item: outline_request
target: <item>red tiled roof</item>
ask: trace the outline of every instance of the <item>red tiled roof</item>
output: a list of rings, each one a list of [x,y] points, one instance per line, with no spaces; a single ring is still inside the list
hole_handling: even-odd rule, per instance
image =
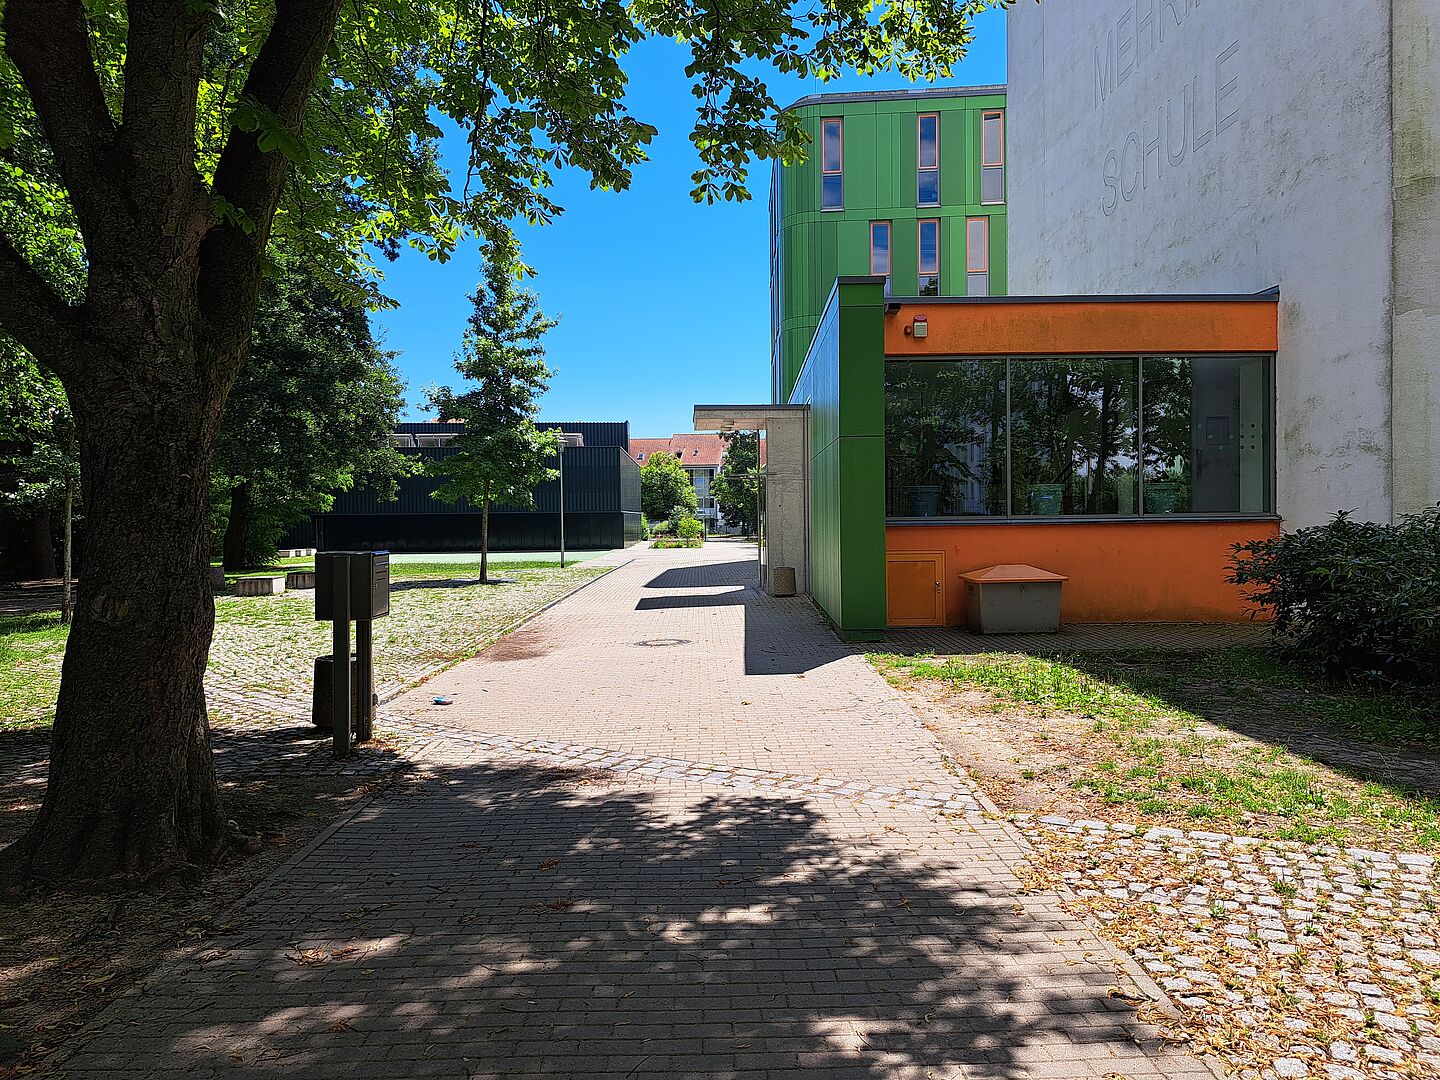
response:
[[[721,464],[724,453],[724,443],[719,434],[683,433],[660,439],[630,439],[630,452],[637,462],[643,462],[656,453],[667,453],[675,457],[686,467],[717,467]],[[764,461],[764,438],[761,442],[761,457]]]

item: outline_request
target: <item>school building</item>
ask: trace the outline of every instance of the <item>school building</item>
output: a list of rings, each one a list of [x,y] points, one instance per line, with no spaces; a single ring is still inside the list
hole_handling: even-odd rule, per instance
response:
[[[877,639],[888,625],[958,624],[965,617],[962,574],[994,564],[1028,563],[1065,576],[1063,621],[1239,621],[1247,605],[1225,576],[1234,545],[1323,521],[1341,509],[1381,522],[1440,501],[1440,188],[1436,185],[1440,67],[1424,0],[1331,0],[1291,7],[1211,0],[1103,0],[1092,5],[1023,4],[1009,10],[1009,87],[805,99],[800,105],[816,142],[807,163],[778,169],[772,189],[773,401],[769,406],[697,406],[697,428],[766,426],[782,498],[767,511],[768,564],[797,565],[804,587],[847,639]]]

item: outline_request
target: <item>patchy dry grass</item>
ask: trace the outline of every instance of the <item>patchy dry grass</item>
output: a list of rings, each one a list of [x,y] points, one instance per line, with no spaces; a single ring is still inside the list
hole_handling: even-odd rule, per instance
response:
[[[391,615],[374,623],[377,686],[410,685],[442,667],[473,655],[516,621],[604,571],[582,563],[561,569],[554,562],[524,561],[492,566],[496,584],[477,585],[478,562],[394,564]],[[214,717],[250,720],[303,709],[310,693],[313,658],[330,652],[330,626],[315,621],[313,591],[297,591],[263,597],[216,596],[216,626],[207,681]],[[54,612],[0,617],[0,732],[42,728],[52,722],[67,633]]]
[[[1370,690],[1329,687],[1294,674],[1251,649],[1205,654],[1140,653],[1076,655],[1052,658],[1007,654],[936,657],[873,656],[872,661],[894,684],[922,699],[936,733],[1002,808],[1224,830],[1301,842],[1328,841],[1405,849],[1440,848],[1440,758],[1435,751],[1440,732],[1431,702]]]

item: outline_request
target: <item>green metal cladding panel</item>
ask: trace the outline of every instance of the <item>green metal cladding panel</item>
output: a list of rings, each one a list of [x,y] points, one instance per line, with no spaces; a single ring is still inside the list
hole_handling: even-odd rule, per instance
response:
[[[776,402],[788,401],[837,277],[869,275],[869,222],[881,219],[892,222],[892,291],[897,297],[915,294],[918,263],[917,221],[932,218],[941,220],[941,292],[946,295],[965,295],[965,217],[990,216],[990,293],[1004,295],[1007,278],[1005,206],[980,204],[980,128],[983,111],[1005,108],[1004,92],[958,91],[954,94],[812,102],[795,107],[813,141],[807,162],[778,169],[772,189],[772,218],[776,256],[772,381]],[[916,115],[933,112],[940,114],[940,207],[916,207]],[[823,118],[842,118],[844,210],[820,210],[820,129]]]
[[[811,595],[847,640],[877,640],[883,637],[885,624],[884,424],[883,407],[883,285],[877,278],[863,282],[835,282],[789,402],[810,405]]]

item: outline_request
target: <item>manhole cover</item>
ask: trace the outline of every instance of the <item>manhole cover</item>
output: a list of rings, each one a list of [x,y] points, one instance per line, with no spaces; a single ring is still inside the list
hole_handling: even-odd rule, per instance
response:
[[[690,639],[674,638],[659,638],[640,641],[633,644],[643,647],[663,647],[684,645],[690,643]]]

